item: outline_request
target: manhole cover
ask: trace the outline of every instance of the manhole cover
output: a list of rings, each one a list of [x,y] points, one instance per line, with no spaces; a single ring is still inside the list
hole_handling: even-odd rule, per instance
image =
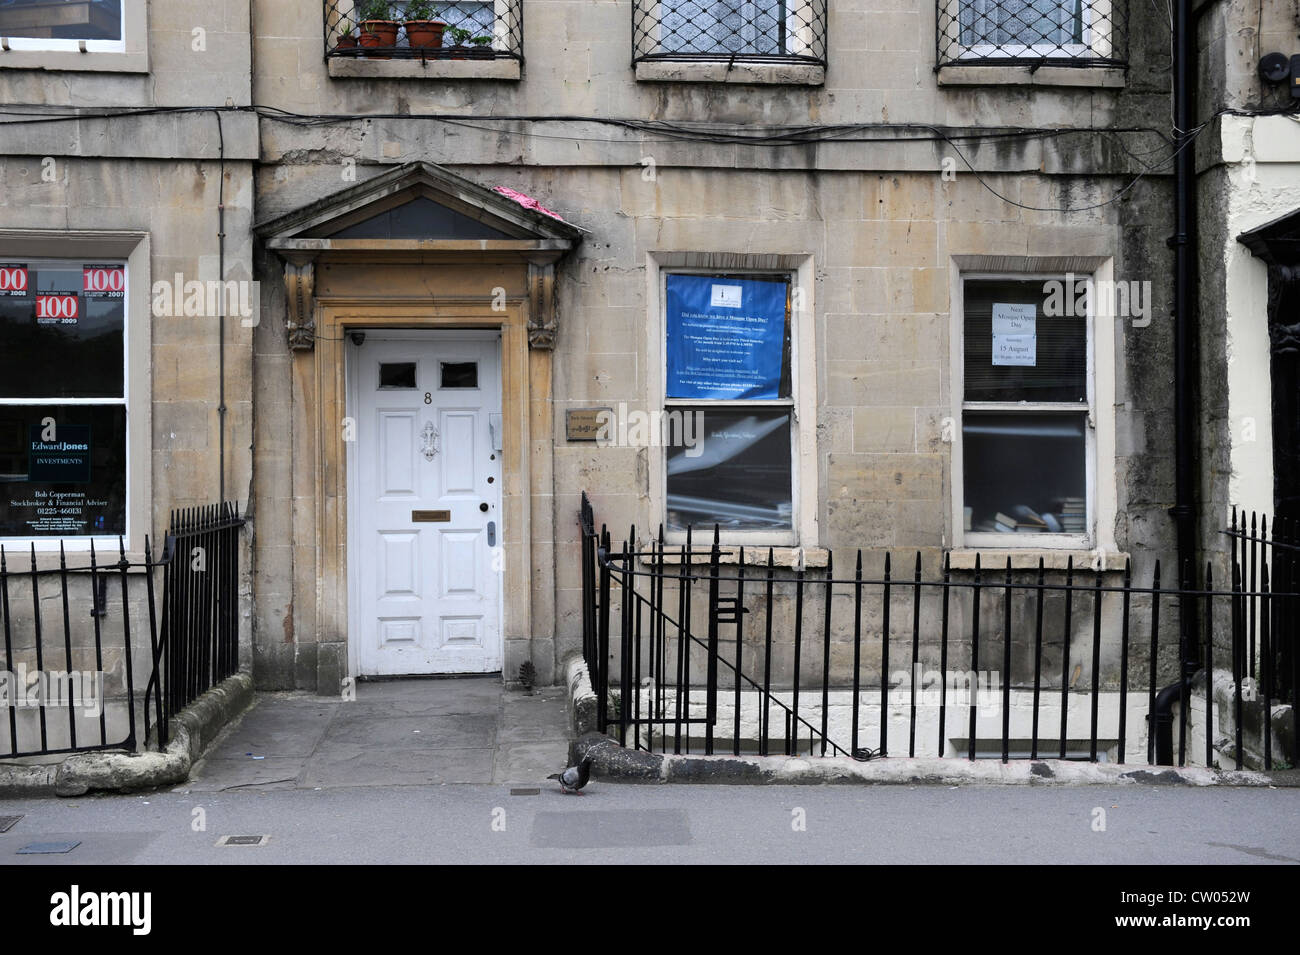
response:
[[[66,854],[79,845],[79,840],[69,842],[55,842],[33,843],[19,849],[16,854]]]
[[[12,815],[8,816],[0,816],[0,833],[6,832],[14,826],[19,821],[24,817],[21,815]]]
[[[220,838],[215,844],[217,847],[230,846],[263,846],[269,841],[270,835],[228,835]]]
[[[512,788],[510,791],[510,795],[515,796],[535,796],[540,795],[540,788]]]

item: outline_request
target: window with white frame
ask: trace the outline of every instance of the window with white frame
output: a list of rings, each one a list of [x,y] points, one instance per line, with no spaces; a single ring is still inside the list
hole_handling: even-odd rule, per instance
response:
[[[939,0],[939,64],[961,61],[1006,58],[1071,60],[1083,63],[1118,61],[1126,25],[1124,0]]]
[[[8,259],[0,262],[0,359],[0,538],[19,539],[113,537],[127,534],[127,267],[123,259]]]
[[[653,57],[672,59],[726,60],[732,58],[798,58],[825,61],[826,0],[633,0],[633,40],[634,58]]]
[[[718,526],[724,532],[759,532],[786,538],[795,533],[796,388],[793,363],[794,337],[791,313],[791,274],[673,271],[662,272],[664,312],[664,438],[666,527],[671,531]]]
[[[732,53],[777,54],[785,52],[786,4],[777,0],[710,0],[706,3],[695,0],[669,0],[661,5],[665,9],[661,26],[663,33],[662,51],[672,53]]]
[[[86,52],[120,52],[124,50],[124,0],[0,0],[0,35],[12,50],[65,51],[78,52],[84,42]]]
[[[999,47],[1032,47],[1044,45],[1062,47],[1072,44],[1083,45],[1085,3],[1080,0],[963,0],[961,7],[962,42],[969,47],[987,43]]]
[[[966,544],[976,546],[1005,545],[1092,546],[1096,524],[1095,480],[1097,453],[1094,407],[1096,399],[1092,308],[1087,299],[1074,296],[1074,280],[1047,275],[1031,278],[967,276],[962,281],[962,355],[960,512]],[[1064,292],[1053,298],[1051,281],[1060,283]]]

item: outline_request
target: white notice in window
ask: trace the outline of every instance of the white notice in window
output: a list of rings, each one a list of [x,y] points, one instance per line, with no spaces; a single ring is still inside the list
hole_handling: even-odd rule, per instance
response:
[[[992,309],[992,366],[1036,366],[1036,305],[1030,304],[994,303]]]
[[[726,285],[712,284],[711,289],[711,307],[740,308],[742,304],[742,287],[737,285]]]

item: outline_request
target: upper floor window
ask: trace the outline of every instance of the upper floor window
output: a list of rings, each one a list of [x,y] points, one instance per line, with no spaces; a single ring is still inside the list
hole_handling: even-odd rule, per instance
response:
[[[80,50],[84,41],[86,52],[119,52],[124,50],[124,0],[0,0],[0,35],[10,50]]]
[[[522,58],[522,0],[325,0],[326,56],[378,59],[439,59],[454,60]]]
[[[939,0],[938,23],[938,66],[984,62],[996,66],[1016,61],[1049,61],[1078,65],[1123,65],[1127,22],[1125,0]]]
[[[633,0],[633,31],[634,59],[638,61],[653,59],[723,61],[757,61],[780,60],[826,64],[826,0]]]

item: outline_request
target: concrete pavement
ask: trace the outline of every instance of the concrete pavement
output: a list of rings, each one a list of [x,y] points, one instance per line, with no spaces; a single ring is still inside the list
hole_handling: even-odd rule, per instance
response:
[[[566,765],[570,735],[564,688],[541,688],[532,695],[504,688],[498,675],[480,678],[412,679],[358,683],[355,702],[296,693],[263,693],[239,721],[228,728],[194,769],[187,788],[197,793],[241,789],[264,791],[362,786],[378,787],[462,783],[535,783]]]
[[[1144,786],[1043,787],[681,786],[593,781],[582,797],[560,795],[552,782],[535,795],[517,795],[503,785],[429,785],[209,792],[188,789],[146,795],[0,801],[0,815],[23,815],[0,839],[0,862],[13,864],[178,863],[229,864],[332,863],[734,863],[803,862],[833,863],[1300,864],[1300,790]],[[77,840],[81,844],[65,855],[17,855],[31,841]],[[224,835],[268,835],[262,846],[216,846]]]
[[[1300,864],[1300,789],[1160,786],[1143,783],[1016,787],[983,785],[797,786],[660,785],[594,779],[583,796],[564,796],[544,777],[565,763],[570,737],[563,689],[546,689],[533,696],[505,689],[494,678],[397,681],[359,684],[355,703],[298,694],[261,694],[256,705],[225,731],[188,781],[169,790],[133,795],[95,795],[69,799],[0,799],[0,864],[200,863],[204,864],[495,863],[841,863]],[[65,855],[18,854],[34,842],[77,842]],[[224,836],[266,836],[262,845],[218,845]]]

